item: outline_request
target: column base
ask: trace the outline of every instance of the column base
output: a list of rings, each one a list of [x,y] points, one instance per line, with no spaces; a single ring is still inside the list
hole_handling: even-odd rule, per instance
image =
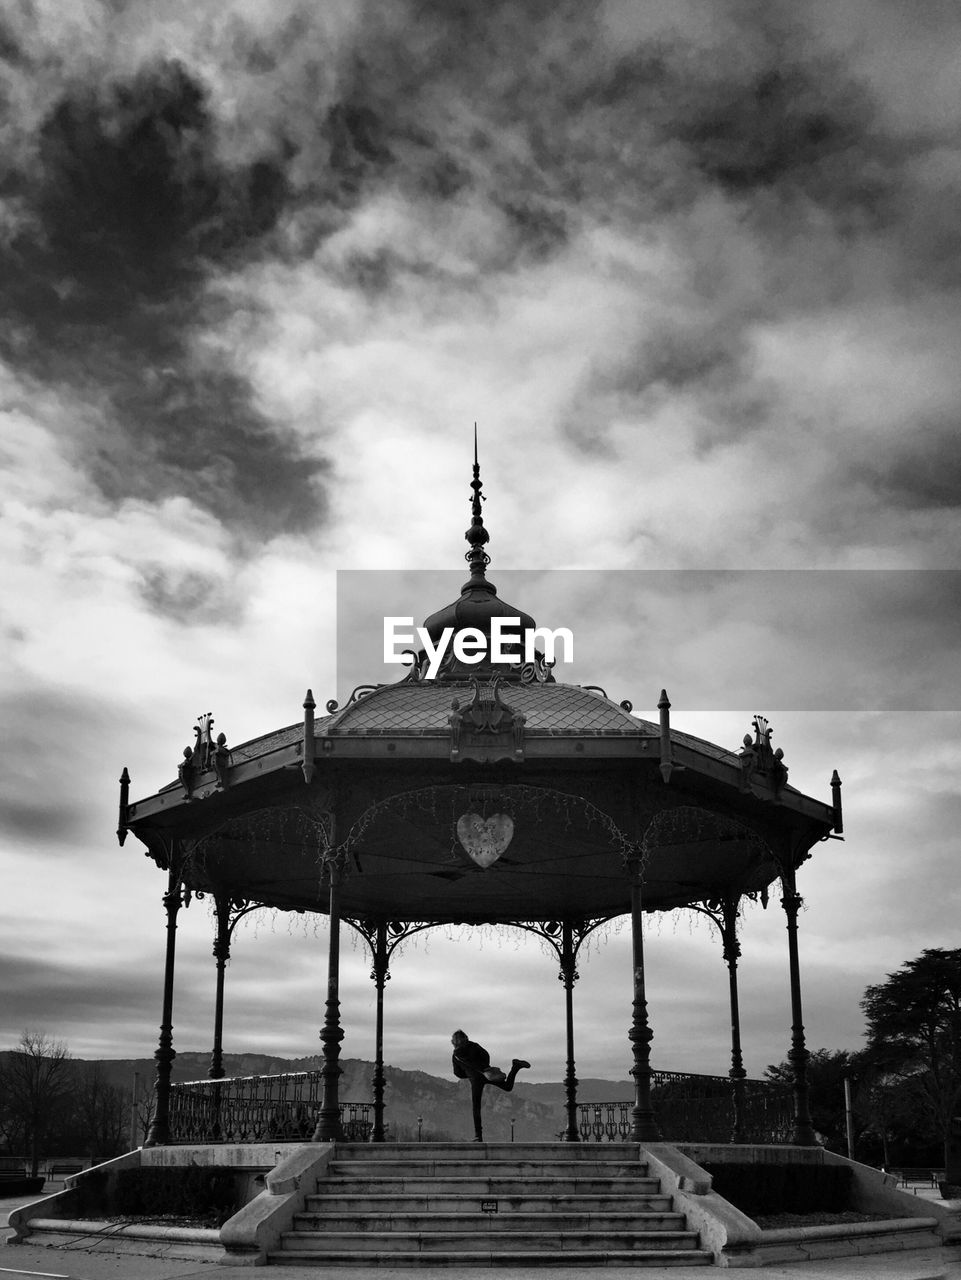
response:
[[[312,1142],[327,1142],[344,1141],[344,1136],[339,1111],[332,1115],[326,1114],[322,1110],[319,1115],[318,1122],[312,1138]]]
[[[662,1135],[653,1113],[640,1114],[634,1113],[632,1117],[631,1140],[638,1142],[662,1142]]]

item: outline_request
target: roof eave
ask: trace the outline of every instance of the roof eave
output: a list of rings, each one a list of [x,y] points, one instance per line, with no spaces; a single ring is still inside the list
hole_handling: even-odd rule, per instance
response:
[[[196,776],[189,794],[177,783],[129,804],[127,826],[135,835],[139,825],[151,826],[157,818],[169,820],[179,810],[194,807],[215,796],[226,796],[239,788],[303,768],[303,741],[296,741],[260,756],[238,761],[229,767],[229,787],[222,788],[213,769]],[[450,735],[438,730],[415,732],[358,732],[350,734],[330,734],[326,730],[316,735],[315,769],[321,772],[325,761],[427,761],[438,764],[450,763]],[[548,733],[534,731],[524,736],[524,760],[515,767],[547,760],[581,761],[596,760],[658,763],[659,740],[646,733],[594,733],[587,731],[560,731]],[[672,745],[673,765],[740,792],[744,790],[742,773],[738,763],[703,754],[675,740]],[[803,815],[830,830],[834,824],[834,808],[785,785],[778,792],[764,776],[753,778],[751,788],[754,795]]]

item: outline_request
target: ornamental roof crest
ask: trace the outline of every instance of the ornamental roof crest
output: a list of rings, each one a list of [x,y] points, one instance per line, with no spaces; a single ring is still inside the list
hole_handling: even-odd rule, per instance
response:
[[[501,675],[495,674],[489,683],[483,684],[474,676],[471,680],[472,699],[464,708],[456,696],[451,703],[451,713],[448,719],[450,727],[450,757],[453,762],[468,759],[487,762],[503,759],[523,760],[525,715],[502,701],[499,689]]]
[[[767,780],[773,789],[776,798],[787,783],[788,768],[783,762],[783,749],[774,749],[771,744],[773,730],[764,716],[757,715],[753,718],[754,738],[749,733],[744,736],[742,746],[738,754],[741,767],[741,791],[755,790],[751,783],[759,776]]]

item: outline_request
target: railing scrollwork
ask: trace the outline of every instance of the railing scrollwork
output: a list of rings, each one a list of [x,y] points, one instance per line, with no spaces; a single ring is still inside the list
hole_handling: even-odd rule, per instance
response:
[[[667,1139],[673,1142],[708,1142],[729,1143],[731,1134],[733,1102],[729,1078],[660,1071],[653,1071],[651,1092],[660,1125]],[[790,1142],[793,1124],[793,1103],[790,1091],[769,1081],[744,1081],[740,1142],[778,1144]],[[631,1140],[633,1102],[629,1101],[578,1102],[578,1128],[581,1140],[588,1142],[625,1142]]]
[[[173,1084],[170,1091],[170,1143],[175,1144],[199,1143],[310,1142],[315,1129],[317,1115],[323,1100],[323,1073],[316,1071],[195,1081]],[[340,1106],[341,1124],[346,1141],[368,1141],[372,1128],[372,1102],[342,1102]]]

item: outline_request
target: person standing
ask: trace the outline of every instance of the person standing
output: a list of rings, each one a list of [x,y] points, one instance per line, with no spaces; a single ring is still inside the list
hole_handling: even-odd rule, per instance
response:
[[[512,1060],[510,1072],[506,1074],[499,1068],[491,1066],[490,1054],[481,1045],[470,1040],[463,1030],[457,1029],[451,1037],[453,1074],[460,1079],[466,1079],[470,1082],[473,1120],[475,1132],[475,1141],[483,1141],[481,1105],[484,1088],[488,1085],[499,1088],[506,1092],[512,1091],[517,1073],[522,1069],[529,1069],[531,1064],[525,1060],[516,1058]]]

